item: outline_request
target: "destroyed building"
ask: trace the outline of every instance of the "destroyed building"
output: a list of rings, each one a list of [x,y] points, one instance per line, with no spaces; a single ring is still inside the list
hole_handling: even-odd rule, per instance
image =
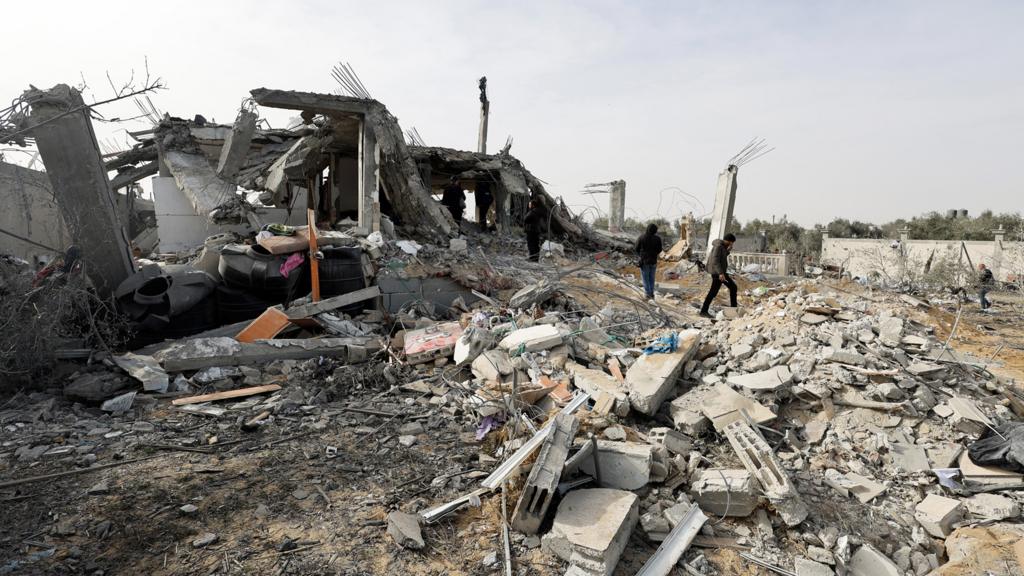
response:
[[[50,378],[17,387],[0,404],[0,498],[4,506],[0,573],[177,574],[490,574],[554,575],[784,574],[804,576],[1020,574],[1024,566],[1021,358],[1019,335],[946,293],[899,294],[825,276],[796,277],[782,254],[749,274],[741,253],[731,259],[743,291],[740,307],[715,306],[715,321],[699,317],[692,305],[709,280],[697,270],[659,277],[656,299],[645,300],[637,284],[631,243],[587,227],[506,149],[494,154],[410,145],[382,103],[366,98],[257,88],[231,125],[167,116],[134,136],[137,146],[104,159],[78,94],[60,87],[26,95],[45,174],[12,171],[53,200],[28,214],[52,222],[44,239],[35,228],[17,234],[57,249],[41,270],[16,258],[0,259],[5,321],[38,321],[46,301],[74,288],[97,314],[76,318],[77,338],[50,338]],[[495,193],[497,234],[455,222],[434,196],[454,174],[469,191],[485,181]],[[531,197],[546,206],[548,243],[540,262],[529,262],[518,230]],[[738,155],[721,175],[716,227],[727,228],[736,199],[736,167],[753,156]],[[108,302],[132,326],[132,338],[117,342],[96,336]],[[269,129],[258,122],[259,106],[294,110],[304,123],[288,129]],[[135,197],[132,184],[151,177],[152,206]],[[698,246],[688,226],[679,253]]]

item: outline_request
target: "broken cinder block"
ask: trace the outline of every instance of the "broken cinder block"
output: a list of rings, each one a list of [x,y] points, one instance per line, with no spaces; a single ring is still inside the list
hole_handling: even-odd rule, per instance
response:
[[[572,414],[557,414],[554,424],[540,451],[536,461],[531,470],[512,517],[512,528],[526,534],[536,534],[545,518],[550,504],[557,490],[559,481],[574,437],[578,428],[578,422]]]
[[[915,507],[915,518],[928,533],[937,538],[946,538],[953,531],[955,523],[963,519],[966,508],[961,501],[934,494],[930,494]]]
[[[755,482],[749,471],[744,469],[729,469],[711,468],[701,472],[699,478],[692,483],[690,494],[703,511],[719,516],[747,517],[760,505]]]
[[[749,426],[746,422],[736,421],[725,427],[724,432],[734,451],[747,469],[758,481],[769,500],[788,526],[799,525],[808,515],[808,510],[771,448],[759,433]]]
[[[648,484],[650,480],[653,457],[652,445],[648,444],[599,440],[597,444],[597,459],[599,468],[600,484],[605,487],[627,490],[636,490]],[[597,477],[593,458],[587,458],[582,461],[580,468],[584,473]]]

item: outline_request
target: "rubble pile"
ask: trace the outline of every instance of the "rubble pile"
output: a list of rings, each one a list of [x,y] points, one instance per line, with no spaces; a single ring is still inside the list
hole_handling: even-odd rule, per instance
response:
[[[0,497],[7,521],[0,528],[0,573],[307,574],[418,573],[592,576],[739,574],[829,575],[1020,574],[1024,569],[1020,511],[1024,490],[1024,399],[1015,382],[988,370],[998,352],[982,359],[949,347],[961,318],[935,332],[922,299],[830,285],[826,274],[794,279],[784,254],[745,265],[743,307],[720,308],[712,321],[691,304],[708,275],[691,273],[694,233],[683,234],[663,283],[638,287],[630,237],[591,230],[504,148],[498,155],[407,145],[395,118],[371,98],[256,89],[231,127],[165,116],[136,137],[140,145],[103,162],[84,105],[39,123],[40,150],[66,216],[92,205],[96,213],[69,223],[77,247],[34,277],[77,276],[85,303],[73,309],[79,338],[22,337],[20,321],[3,318],[6,340],[23,340],[52,354],[52,373],[0,402]],[[195,214],[158,213],[160,238],[141,230],[130,245],[120,224],[118,189],[154,173],[154,196]],[[13,318],[49,316],[24,264],[0,259],[0,293]],[[102,335],[94,320],[109,301],[136,334],[125,347]],[[713,226],[724,234],[731,216],[737,164],[721,173]],[[256,105],[297,111],[303,125],[293,130],[258,129]],[[466,190],[487,199],[475,224],[461,221]],[[736,158],[740,166],[764,145],[755,141]],[[624,211],[624,181],[615,181],[615,201]]]
[[[5,472],[4,497],[19,502],[23,487],[50,477],[29,469],[65,468],[52,477],[83,476],[89,498],[110,498],[115,469],[183,455],[230,462],[315,435],[311,455],[357,482],[396,483],[397,470],[358,459],[409,460],[427,472],[429,496],[402,496],[401,487],[371,504],[387,512],[379,530],[401,550],[431,550],[474,506],[492,510],[493,521],[474,520],[472,530],[497,530],[499,542],[480,546],[484,571],[558,558],[566,574],[670,573],[674,565],[691,574],[716,574],[730,562],[794,574],[921,574],[987,558],[986,570],[1014,561],[997,542],[1017,534],[1024,477],[1014,428],[1024,411],[1011,382],[990,375],[983,361],[948,349],[930,327],[910,319],[905,301],[889,296],[872,298],[836,291],[814,279],[749,290],[747,308],[722,310],[717,321],[669,322],[687,311],[642,318],[628,295],[587,303],[576,298],[570,276],[615,278],[597,263],[574,266],[560,256],[561,277],[525,267],[516,281],[497,272],[515,259],[496,253],[472,271],[471,256],[427,245],[410,255],[397,239],[374,244],[375,266],[408,282],[430,263],[455,271],[480,290],[445,307],[413,299],[393,314],[370,308],[349,314],[341,311],[353,296],[267,309],[283,318],[267,333],[264,317],[223,333],[202,334],[122,354],[102,355],[68,376],[63,389],[16,396],[0,412]],[[98,566],[65,551],[59,554],[60,523],[46,543],[56,559],[26,553],[6,567],[53,561],[65,567]],[[198,525],[185,539],[194,552],[239,541]],[[291,489],[288,499],[304,502],[339,488],[334,481]],[[201,505],[175,504],[184,520]]]

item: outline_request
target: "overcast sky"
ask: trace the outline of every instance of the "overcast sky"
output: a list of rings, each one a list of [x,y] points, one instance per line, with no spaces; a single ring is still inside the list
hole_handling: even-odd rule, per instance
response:
[[[478,122],[477,77],[487,75],[491,101],[490,150],[498,150],[513,135],[513,152],[565,202],[581,211],[596,200],[579,192],[587,182],[627,181],[627,217],[676,216],[692,209],[698,216],[711,210],[717,174],[736,151],[757,135],[777,149],[740,170],[736,214],[741,220],[787,216],[807,226],[840,217],[880,221],[955,208],[1020,211],[1024,179],[1018,166],[1024,147],[1024,2],[947,1],[663,2],[458,2],[437,0],[414,2],[79,2],[15,3],[5,6],[4,44],[7,49],[0,86],[3,102],[18,96],[29,83],[41,87],[87,80],[95,100],[110,97],[105,73],[122,82],[133,68],[140,77],[144,59],[169,88],[151,96],[157,107],[178,117],[199,114],[228,124],[251,88],[263,87],[328,92],[338,88],[329,71],[338,60],[350,61],[373,96],[387,105],[406,129],[415,126],[428,144],[474,150]],[[131,102],[105,106],[100,111],[111,117],[138,114]],[[132,124],[96,127],[102,140],[143,126]],[[286,112],[266,109],[262,113],[277,127],[287,122]],[[608,197],[595,198],[603,211]]]

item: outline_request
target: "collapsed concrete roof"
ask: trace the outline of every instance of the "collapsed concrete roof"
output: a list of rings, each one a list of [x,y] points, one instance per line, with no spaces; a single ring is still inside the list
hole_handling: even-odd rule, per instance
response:
[[[190,201],[197,214],[209,217],[211,221],[237,220],[247,208],[237,189],[263,192],[263,202],[285,208],[293,198],[293,189],[317,190],[324,170],[333,167],[336,156],[359,160],[359,224],[364,230],[376,229],[382,211],[411,233],[427,237],[453,237],[460,232],[448,211],[435,199],[432,191],[442,188],[448,175],[457,174],[468,180],[488,179],[492,184],[500,229],[507,232],[518,226],[528,198],[536,199],[550,214],[551,233],[604,248],[629,249],[626,242],[597,232],[570,212],[566,205],[548,194],[542,182],[506,150],[494,155],[436,147],[407,146],[397,119],[379,101],[338,95],[259,88],[251,91],[253,102],[261,106],[299,111],[305,125],[294,130],[256,129],[253,113],[242,110],[234,125],[212,124],[201,119],[189,120],[168,117],[151,131],[135,133],[141,144],[106,162],[107,169],[120,171],[114,182],[122,186],[158,172],[160,161]]]

